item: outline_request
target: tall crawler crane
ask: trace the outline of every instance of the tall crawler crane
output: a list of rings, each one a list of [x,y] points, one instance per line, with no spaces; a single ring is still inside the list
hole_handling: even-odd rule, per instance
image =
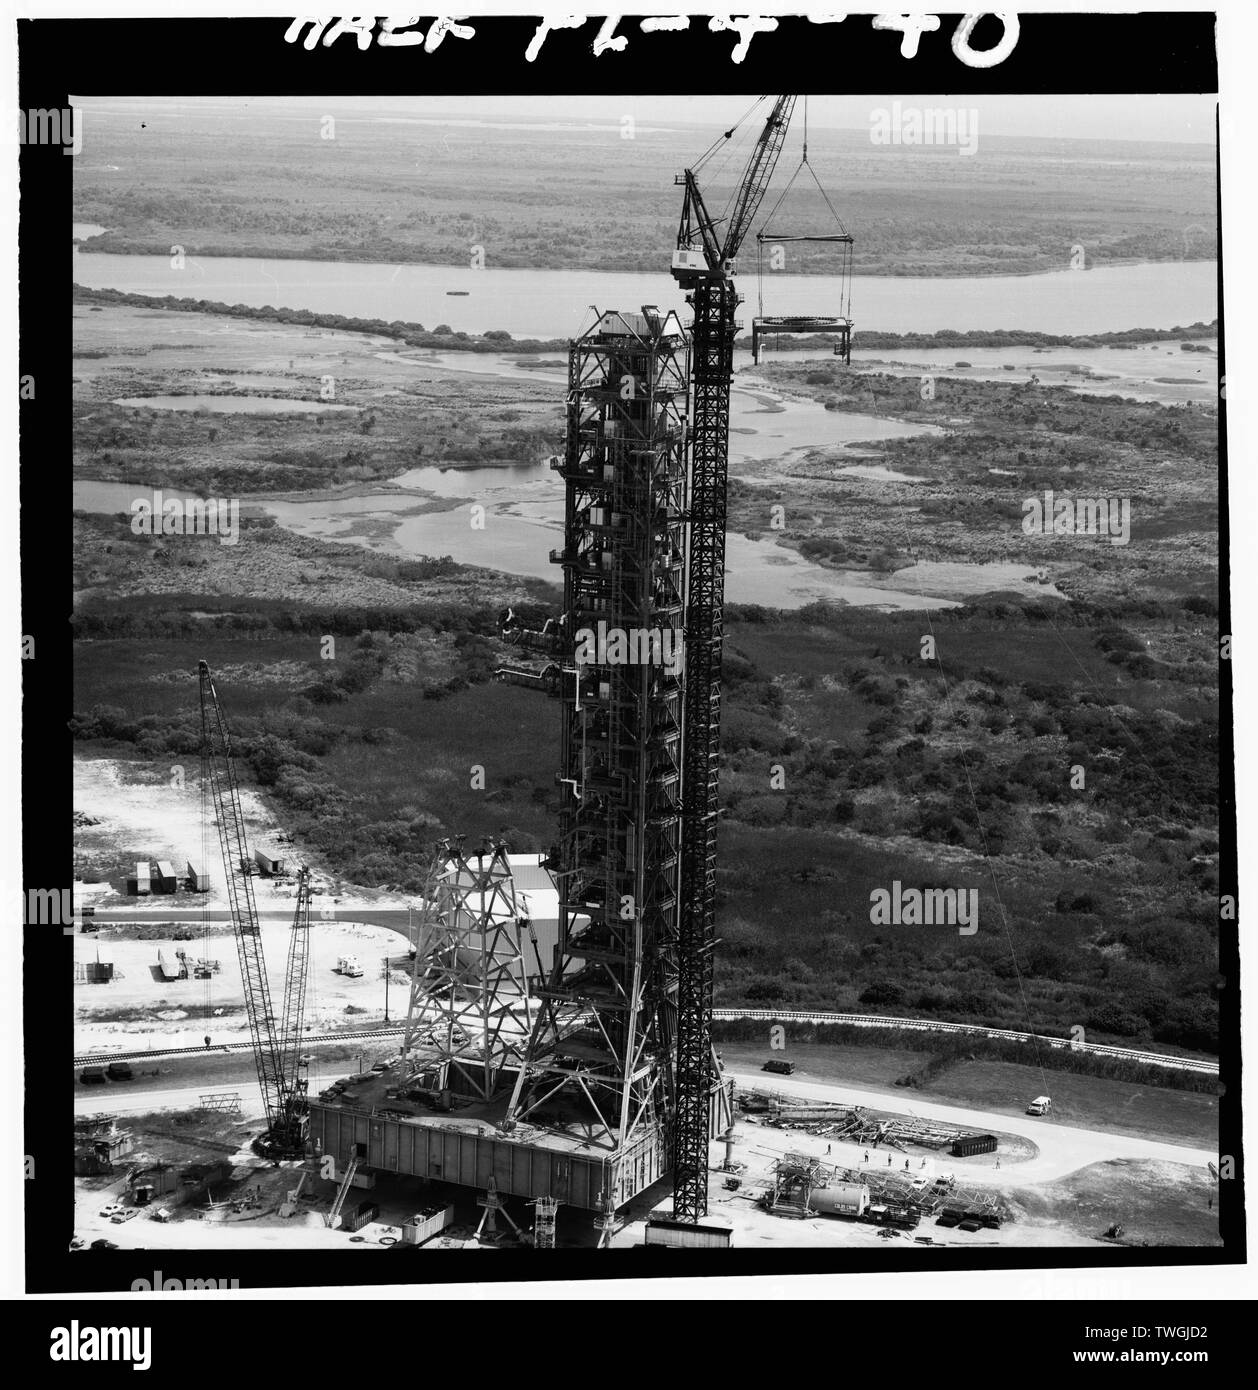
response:
[[[298,1155],[304,1151],[308,1119],[307,1096],[308,1079],[304,1074],[302,1044],[308,973],[311,900],[309,868],[303,864],[298,871],[297,897],[287,957],[279,1047],[280,1051],[283,1106],[278,1129],[273,1128],[272,1137],[284,1151]]]
[[[735,258],[764,196],[782,150],[796,96],[777,97],[729,205],[728,215],[714,221],[705,204],[695,172],[710,155],[675,179],[686,190],[672,271],[692,306],[691,465],[682,756],[681,886],[677,949],[678,975],[676,1094],[673,1137],[674,1219],[696,1222],[706,1215],[710,1096],[713,1076],[711,1047],[718,765],[730,394],[738,296],[733,282]]]
[[[303,866],[290,947],[285,989],[283,1030],[279,1032],[273,1009],[252,882],[253,865],[249,855],[235,763],[228,727],[207,662],[199,661],[203,814],[212,814],[218,829],[229,905],[241,971],[246,1011],[268,1130],[255,1147],[270,1157],[299,1156],[304,1149],[305,1113],[305,1082],[300,1080],[300,1036],[304,1005],[309,926],[309,879]]]

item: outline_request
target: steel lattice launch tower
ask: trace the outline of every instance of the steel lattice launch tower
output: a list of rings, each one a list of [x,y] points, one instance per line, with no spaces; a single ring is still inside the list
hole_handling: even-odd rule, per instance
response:
[[[422,1029],[414,1030],[414,1063],[312,1100],[310,1125],[316,1151],[402,1174],[598,1211],[604,1242],[611,1237],[615,1210],[668,1174],[678,1106],[678,947],[682,833],[688,507],[688,336],[677,316],[647,307],[639,313],[604,312],[570,350],[565,453],[553,463],[565,483],[565,544],[550,556],[564,574],[564,612],[541,637],[558,675],[561,724],[559,834],[546,859],[560,899],[553,959],[536,960],[544,980],[530,1005],[515,987],[503,1002],[499,974],[489,982],[483,950],[475,962],[439,888],[433,891],[434,941],[456,952],[459,987],[495,1027],[447,1027],[448,1046],[429,1048],[450,1063],[437,1078],[426,1078]],[[707,1086],[709,1133],[729,1125],[730,1096],[717,1068],[707,1068]],[[541,955],[532,923],[521,916],[514,940]],[[428,964],[423,977],[446,1000],[449,974]],[[416,959],[432,956],[423,924]],[[524,1026],[508,1039],[506,1015]],[[429,1022],[431,1000],[414,1017]]]
[[[685,542],[687,338],[677,317],[645,307],[641,314],[606,312],[570,349],[566,454],[557,464],[566,484],[565,547],[551,555],[564,572],[564,614],[559,626],[563,700],[559,838],[549,857],[560,895],[559,944],[510,1114],[522,1120],[561,1090],[596,1119],[608,1145],[622,1149],[649,1128],[660,1143],[671,1105],[676,983],[675,948],[678,903]]]

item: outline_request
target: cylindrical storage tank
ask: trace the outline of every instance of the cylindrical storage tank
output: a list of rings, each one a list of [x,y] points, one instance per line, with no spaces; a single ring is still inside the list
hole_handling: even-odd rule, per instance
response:
[[[864,1214],[869,1205],[870,1195],[868,1187],[858,1184],[838,1184],[812,1190],[810,1197],[810,1206],[815,1213],[822,1215],[847,1216],[858,1217]]]

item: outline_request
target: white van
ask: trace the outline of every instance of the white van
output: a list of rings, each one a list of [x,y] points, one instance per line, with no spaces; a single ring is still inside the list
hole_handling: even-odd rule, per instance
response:
[[[1047,1096],[1039,1096],[1033,1100],[1027,1109],[1026,1114],[1038,1116],[1047,1114],[1051,1109],[1051,1099]]]

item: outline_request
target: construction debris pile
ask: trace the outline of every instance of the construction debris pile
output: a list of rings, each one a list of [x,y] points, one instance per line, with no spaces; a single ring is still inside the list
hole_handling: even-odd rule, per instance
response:
[[[957,1127],[929,1120],[904,1117],[881,1117],[871,1114],[859,1106],[805,1100],[800,1097],[756,1090],[739,1093],[738,1102],[744,1114],[758,1116],[761,1122],[780,1129],[795,1129],[816,1136],[870,1146],[880,1146],[905,1151],[908,1145],[941,1150],[947,1147],[956,1156],[996,1151],[996,1136],[972,1134]]]

